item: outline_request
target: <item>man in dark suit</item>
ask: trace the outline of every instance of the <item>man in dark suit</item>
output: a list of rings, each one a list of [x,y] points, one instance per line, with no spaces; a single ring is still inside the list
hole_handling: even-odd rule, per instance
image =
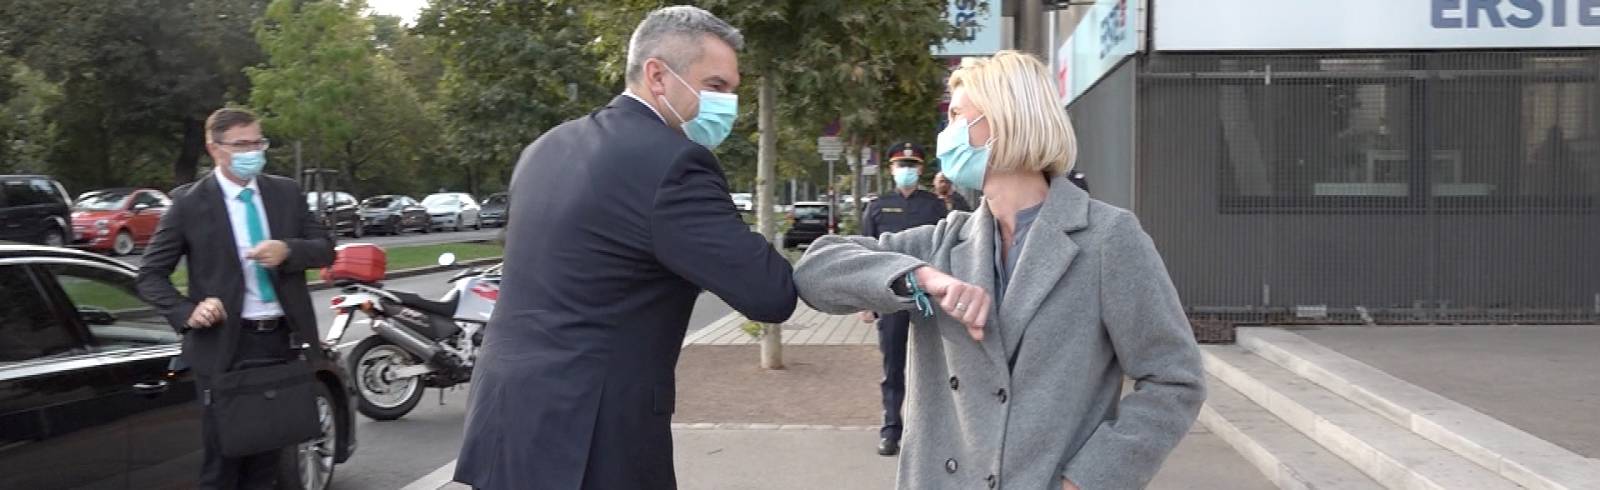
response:
[[[670,425],[675,399],[674,371],[690,315],[702,289],[709,290],[754,321],[777,323],[791,316],[797,299],[788,261],[740,220],[718,161],[709,150],[726,136],[736,112],[738,30],[700,8],[681,6],[654,10],[636,29],[629,45],[626,92],[598,111],[548,131],[524,151],[510,182],[512,199],[502,291],[475,371],[463,444],[454,479],[481,489],[675,489]]]
[[[138,293],[165,313],[169,322],[183,337],[182,359],[194,370],[202,394],[214,376],[244,363],[289,359],[294,344],[316,341],[318,329],[303,271],[332,263],[334,247],[322,224],[310,214],[298,184],[286,178],[261,174],[268,143],[254,114],[240,109],[223,109],[211,114],[206,123],[207,149],[217,167],[213,174],[173,191],[174,200],[147,249],[137,280]],[[207,407],[202,426],[205,451],[200,484],[205,489],[274,488],[279,457],[278,450],[234,459],[221,456],[214,425],[215,415]],[[176,289],[170,278],[179,262],[187,259],[188,294]],[[306,349],[306,355],[321,355],[317,349]]]

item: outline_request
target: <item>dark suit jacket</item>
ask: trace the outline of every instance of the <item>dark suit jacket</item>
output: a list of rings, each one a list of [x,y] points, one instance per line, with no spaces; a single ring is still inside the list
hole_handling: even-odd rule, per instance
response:
[[[792,315],[797,296],[789,263],[769,244],[742,222],[729,196],[725,176],[712,153],[665,125],[644,105],[623,95],[601,110],[548,131],[524,151],[511,180],[512,205],[502,289],[474,375],[465,438],[454,478],[482,489],[636,489],[675,488],[670,427],[675,397],[674,370],[696,297],[706,288],[753,320],[778,323]]]
[[[147,249],[137,279],[138,294],[164,312],[171,326],[184,335],[182,358],[203,377],[225,370],[238,344],[246,276],[239,260],[224,196],[214,174],[172,191],[173,202]],[[311,215],[299,186],[291,179],[263,174],[256,178],[272,238],[288,243],[290,254],[271,276],[280,304],[299,341],[316,343],[319,331],[303,271],[328,265],[333,261],[333,242],[318,219]],[[224,325],[189,330],[186,323],[196,305],[208,297],[220,298],[228,314]],[[178,290],[169,278],[182,259],[187,263],[188,295]],[[306,349],[307,355],[318,355],[319,349]]]

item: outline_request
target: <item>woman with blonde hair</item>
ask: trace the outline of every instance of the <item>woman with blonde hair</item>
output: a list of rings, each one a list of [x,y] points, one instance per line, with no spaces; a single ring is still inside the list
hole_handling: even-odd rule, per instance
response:
[[[950,77],[950,123],[937,140],[941,168],[957,186],[982,190],[985,196],[976,212],[954,213],[938,224],[872,238],[831,236],[819,238],[796,267],[796,280],[803,300],[827,313],[914,311],[908,358],[906,431],[899,466],[898,488],[906,489],[1119,489],[1144,487],[1192,424],[1205,397],[1200,356],[1176,292],[1153,243],[1130,212],[1094,200],[1066,179],[1077,151],[1071,123],[1058,103],[1047,67],[1029,55],[1007,51],[985,59],[969,60]],[[1134,381],[1132,394],[1121,396],[1125,377]]]

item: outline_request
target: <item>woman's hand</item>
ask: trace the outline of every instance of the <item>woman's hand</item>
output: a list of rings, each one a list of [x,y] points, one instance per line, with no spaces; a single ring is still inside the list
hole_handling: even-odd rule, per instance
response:
[[[1068,479],[1062,478],[1062,490],[1082,490],[1075,484]]]
[[[913,271],[914,276],[922,288],[931,296],[939,301],[939,307],[949,315],[965,325],[973,339],[981,342],[984,338],[984,329],[986,325],[992,300],[988,292],[977,286],[961,281],[932,267],[924,266]]]
[[[859,317],[862,323],[872,323],[876,321],[878,317],[875,312],[867,311],[863,311],[859,313]]]

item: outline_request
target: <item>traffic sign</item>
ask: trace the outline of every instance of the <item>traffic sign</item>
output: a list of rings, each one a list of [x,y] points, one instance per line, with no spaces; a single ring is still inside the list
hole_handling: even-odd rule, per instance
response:
[[[844,149],[843,143],[839,137],[833,136],[825,136],[817,138],[817,148],[824,161],[837,161],[841,159]]]

